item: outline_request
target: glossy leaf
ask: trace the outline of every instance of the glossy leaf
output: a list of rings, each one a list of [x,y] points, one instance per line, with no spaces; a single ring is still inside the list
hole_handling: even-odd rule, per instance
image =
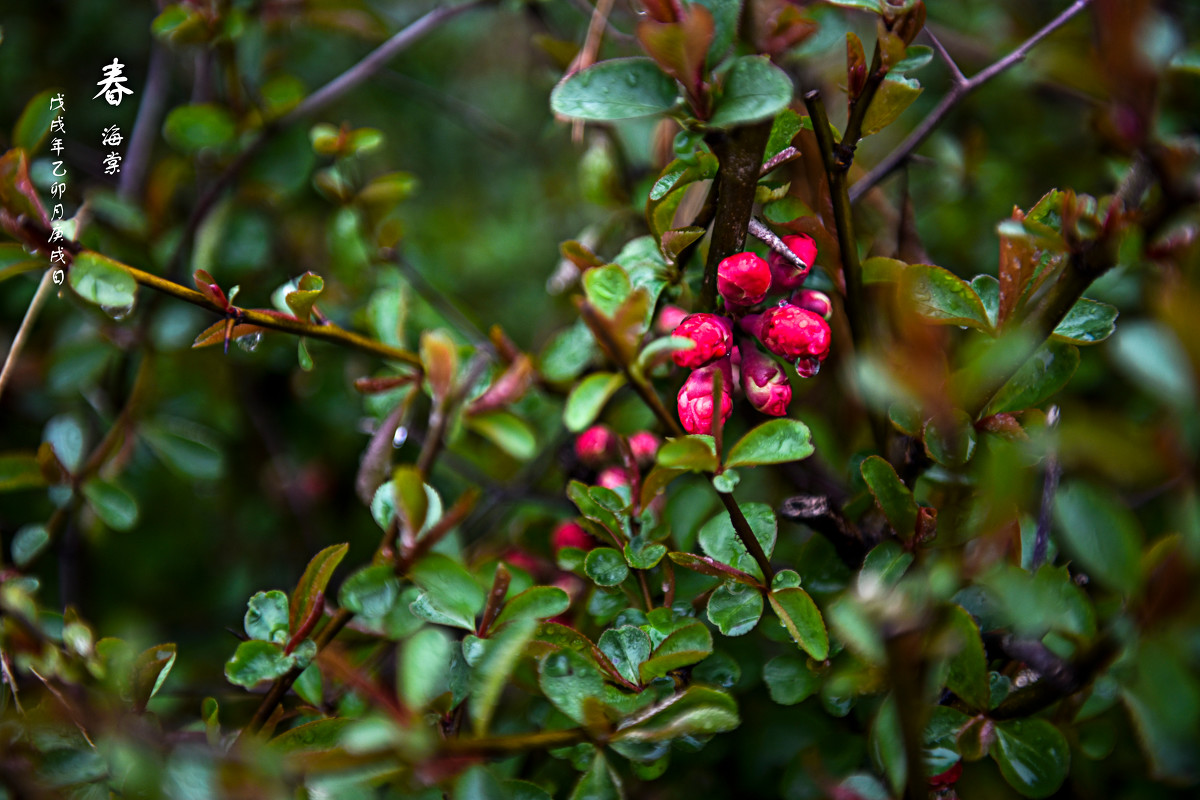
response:
[[[423,590],[421,595],[412,605],[413,613],[432,622],[473,630],[475,629],[475,617],[483,607],[485,598],[484,592],[464,568],[448,557],[435,552],[422,558],[410,572],[411,579]]]
[[[862,125],[862,132],[864,136],[876,133],[884,129],[894,121],[913,103],[923,90],[918,81],[895,74],[889,74],[881,84],[865,114]]]
[[[1081,345],[1093,344],[1103,341],[1113,334],[1116,328],[1115,322],[1119,314],[1118,309],[1108,304],[1081,297],[1054,330],[1053,335],[1055,339]]]
[[[447,672],[455,644],[443,630],[433,627],[425,627],[402,644],[396,676],[398,694],[408,707],[414,709],[424,709],[439,694],[444,690]]]
[[[289,729],[270,740],[266,745],[272,750],[282,754],[310,758],[315,754],[333,751],[340,747],[345,729],[352,724],[352,720],[341,718],[327,718],[314,720]]]
[[[471,673],[471,702],[468,707],[474,733],[478,736],[484,735],[488,730],[503,688],[513,671],[528,642],[532,639],[538,624],[536,618],[527,617],[516,620],[491,639],[486,653]]]
[[[253,639],[284,645],[288,641],[289,627],[288,598],[284,592],[276,590],[265,592],[259,592],[252,596],[248,602],[248,608],[244,618],[244,628],[247,635]]]
[[[50,221],[30,177],[26,150],[15,148],[0,156],[0,206],[18,215],[24,215],[41,222],[44,227],[49,227]]]
[[[621,800],[625,795],[618,775],[608,764],[602,751],[598,749],[590,767],[580,778],[570,796],[570,800]]]
[[[563,613],[570,607],[570,597],[564,590],[556,586],[535,586],[519,593],[507,601],[492,626],[494,631],[508,623],[520,619],[546,619]]]
[[[986,658],[978,627],[967,611],[959,605],[949,607],[948,630],[955,641],[951,646],[957,649],[950,659],[945,685],[976,711],[983,712],[989,709],[990,691]]]
[[[628,297],[633,288],[628,272],[617,264],[611,264],[587,270],[582,278],[587,301],[605,316],[612,317]]]
[[[699,543],[707,555],[742,572],[748,573],[760,581],[763,579],[762,572],[737,535],[727,512],[722,511],[704,524],[699,533]],[[774,511],[764,503],[745,503],[740,506],[752,531],[769,557],[775,546],[777,527]]]
[[[654,649],[650,658],[643,662],[639,668],[639,674],[642,684],[664,675],[672,670],[697,663],[712,653],[712,640],[710,632],[702,623],[695,622],[687,624],[671,633]]]
[[[914,554],[905,550],[901,544],[893,540],[885,540],[871,550],[866,556],[858,577],[859,592],[868,593],[869,584],[886,587],[891,587],[896,585],[914,559]]]
[[[740,724],[736,701],[727,693],[710,687],[693,685],[676,695],[672,696],[641,713],[636,723],[617,732],[617,739],[624,741],[658,741],[674,739],[686,736],[705,736],[733,730]]]
[[[988,330],[990,326],[987,313],[981,300],[968,283],[947,270],[936,266],[914,263],[900,272],[900,291],[902,300],[911,302],[913,310],[922,317],[938,323],[966,326]]]
[[[829,655],[829,643],[828,636],[822,616],[809,595],[802,588],[787,588],[772,591],[767,595],[772,608],[782,624],[797,644],[816,660],[824,660]]]
[[[598,372],[590,375],[574,387],[568,397],[564,412],[564,423],[570,432],[579,433],[591,425],[599,415],[608,401],[626,382],[624,375],[619,373]]]
[[[712,126],[726,128],[770,118],[786,108],[793,98],[793,88],[791,80],[782,70],[770,63],[768,58],[760,56],[744,56],[734,60],[723,77],[722,90],[709,122]]]
[[[1076,346],[1051,340],[1041,347],[1000,390],[988,408],[988,413],[993,414],[1022,410],[1039,404],[1053,396],[1071,379],[1080,362],[1080,356]]]
[[[163,135],[167,142],[185,154],[192,154],[206,148],[222,148],[233,141],[237,132],[236,123],[229,111],[222,107],[214,104],[197,104],[175,107],[167,116],[163,125]]]
[[[133,700],[135,709],[144,709],[149,700],[159,691],[169,675],[176,659],[177,649],[175,643],[167,643],[148,648],[134,659],[132,680]]]
[[[916,532],[918,506],[910,490],[904,485],[891,465],[884,459],[878,456],[870,456],[861,463],[860,470],[865,482],[893,529],[904,542],[910,540]]]
[[[163,417],[143,424],[138,431],[156,456],[173,472],[185,478],[196,480],[216,480],[224,472],[225,458],[215,436],[207,429],[185,420]]]
[[[808,668],[805,659],[794,655],[781,655],[772,659],[765,664],[763,671],[763,677],[772,700],[782,705],[794,705],[801,702],[816,693],[821,683],[820,676]]]
[[[390,612],[399,597],[400,583],[392,566],[383,564],[365,566],[351,574],[341,585],[338,595],[339,606],[369,620],[382,618]]]
[[[308,620],[323,598],[325,590],[334,570],[348,552],[349,544],[341,544],[328,546],[316,554],[310,561],[293,592],[290,599],[289,627],[294,636],[301,628],[302,624]]]
[[[424,529],[429,508],[429,501],[422,475],[415,465],[405,464],[396,467],[393,472],[391,484],[398,511],[408,531],[414,535]]]
[[[635,569],[646,570],[654,568],[667,553],[667,547],[662,544],[649,542],[642,536],[635,536],[626,543],[623,549],[624,557],[631,567]]]
[[[1070,753],[1066,740],[1054,725],[1043,719],[1034,718],[1003,721],[995,725],[996,745],[989,749],[1005,780],[1025,797],[1042,798],[1053,794],[1064,782],[1070,766]]]
[[[711,557],[697,555],[690,553],[672,552],[667,555],[675,563],[685,568],[702,574],[736,581],[751,586],[760,586],[759,581],[754,576],[731,567]]]
[[[1055,497],[1054,508],[1057,532],[1070,555],[1090,576],[1109,588],[1127,595],[1134,595],[1141,580],[1140,568],[1142,535],[1134,514],[1111,493],[1086,483],[1072,482],[1060,488]]]
[[[718,465],[713,437],[709,435],[693,434],[668,440],[659,448],[656,458],[658,465],[665,468],[709,472],[715,471]]]
[[[583,655],[573,650],[564,649],[547,655],[541,659],[538,675],[539,685],[544,695],[557,709],[576,722],[582,724],[586,721],[584,706],[587,699],[600,696],[603,690],[604,680],[597,666]]]
[[[510,412],[502,410],[495,410],[482,413],[473,413],[465,418],[467,427],[484,437],[512,457],[522,461],[530,460],[537,452],[537,437],[532,427],[523,419]]]
[[[230,682],[250,689],[262,681],[275,679],[286,673],[293,664],[293,658],[284,655],[282,647],[272,643],[255,640],[248,640],[240,643],[234,655],[225,665],[225,676]]]
[[[578,119],[595,120],[615,120],[655,115],[673,108],[678,98],[677,84],[651,60],[646,58],[629,58],[602,61],[574,74],[561,83],[552,91],[550,99],[551,109],[557,114]]]
[[[758,589],[736,581],[726,581],[713,592],[709,599],[707,607],[707,617],[726,636],[739,636],[749,632],[756,627],[763,613],[764,605],[762,594]]]
[[[632,684],[640,683],[638,670],[640,666],[651,655],[651,644],[648,635],[639,627],[629,625],[607,630],[601,635],[597,642],[599,648],[608,658],[621,675]]]
[[[601,586],[616,586],[623,582],[629,575],[629,568],[622,554],[613,548],[605,547],[599,547],[590,551],[584,561],[584,569],[589,578]]]
[[[63,113],[62,109],[54,109],[51,105],[51,98],[61,93],[60,89],[51,88],[43,91],[34,96],[26,105],[15,125],[12,134],[12,145],[17,148],[21,148],[30,153],[36,152],[44,140],[55,117]]]
[[[792,462],[806,458],[814,452],[809,428],[799,420],[781,418],[768,421],[750,430],[728,452],[725,463],[727,468]]]
[[[75,259],[68,273],[68,282],[77,295],[88,302],[106,309],[126,309],[133,305],[137,289],[136,280],[118,262],[90,251],[82,251]]]
[[[130,530],[137,523],[139,516],[138,504],[134,498],[115,484],[99,478],[92,478],[83,485],[83,494],[90,507],[104,523],[115,530],[122,531]]]

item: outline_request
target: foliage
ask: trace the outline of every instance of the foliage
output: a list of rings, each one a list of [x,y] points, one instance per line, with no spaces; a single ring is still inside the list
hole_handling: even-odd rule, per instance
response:
[[[154,17],[95,2],[62,23],[75,38],[120,30],[136,92],[120,109],[88,101],[91,53],[48,42],[49,10],[12,15],[0,41],[0,326],[7,342],[0,401],[0,796],[614,798],[644,794],[866,798],[1191,796],[1200,780],[1200,504],[1196,492],[1200,263],[1195,10],[1164,3],[1079,0],[1056,11],[1034,4],[739,0],[554,3],[469,1],[417,12],[406,4],[167,3]],[[70,135],[117,122],[130,134],[120,175],[91,175],[87,139],[67,138],[67,198],[56,197],[50,100],[64,86]],[[784,330],[777,300],[808,328]],[[61,66],[37,66],[37,48],[52,48]],[[824,350],[795,359],[815,329]]]

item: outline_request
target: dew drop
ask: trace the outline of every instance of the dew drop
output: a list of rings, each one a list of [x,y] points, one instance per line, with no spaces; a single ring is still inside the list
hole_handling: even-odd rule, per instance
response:
[[[101,306],[102,311],[115,321],[121,321],[127,318],[133,310],[133,303],[125,306]]]
[[[569,658],[562,654],[554,654],[547,657],[543,667],[544,674],[549,677],[565,677],[571,673]]]
[[[262,340],[262,332],[255,332],[243,336],[237,337],[235,341],[239,348],[246,352],[254,352]]]
[[[803,378],[810,378],[816,376],[820,370],[821,364],[820,360],[812,356],[798,358],[795,364],[795,368],[799,376]]]
[[[408,437],[408,432],[407,428],[403,426],[399,426],[395,431],[392,443],[394,448],[399,448],[403,446]]]
[[[638,83],[638,75],[629,72],[626,76],[626,80],[627,84],[631,87],[636,87]]]

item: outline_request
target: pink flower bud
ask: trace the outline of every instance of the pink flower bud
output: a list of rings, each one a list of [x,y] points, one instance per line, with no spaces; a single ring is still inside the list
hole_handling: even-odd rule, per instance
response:
[[[764,313],[760,340],[773,353],[791,361],[813,358],[818,364],[828,356],[831,340],[831,331],[827,322],[821,317],[811,311],[789,304],[769,308]]]
[[[611,490],[615,490],[620,487],[631,485],[630,477],[628,473],[624,468],[616,466],[611,466],[604,469],[599,475],[597,479],[597,485]]]
[[[607,427],[603,425],[595,425],[581,433],[576,439],[575,448],[580,461],[589,466],[598,467],[615,457],[617,450],[617,443],[614,433]]]
[[[792,390],[783,367],[773,359],[752,347],[746,347],[743,355],[742,368],[742,381],[745,394],[750,403],[760,412],[775,416],[785,416],[792,394]]]
[[[501,559],[509,565],[519,568],[531,574],[535,575],[541,571],[541,565],[537,558],[530,554],[519,548],[513,547],[508,550]]]
[[[810,289],[802,289],[792,294],[791,303],[816,314],[828,322],[832,316],[832,304],[830,299],[825,293]]]
[[[675,330],[685,317],[687,317],[689,312],[677,306],[671,305],[665,305],[660,311],[658,316],[657,327],[661,333],[670,333]]]
[[[629,437],[629,445],[634,458],[640,466],[647,466],[653,463],[661,443],[659,437],[648,431],[641,431]]]
[[[684,384],[678,395],[678,413],[684,429],[690,434],[711,434],[714,410],[713,403],[713,377],[719,368],[724,372],[722,366],[713,365],[693,372]],[[731,376],[723,375],[723,390],[721,395],[719,412],[723,424],[732,411],[732,401],[729,387],[732,383]]]
[[[726,258],[719,263],[717,273],[717,285],[718,291],[727,304],[735,306],[747,306],[756,304],[764,299],[771,286],[771,271],[768,263],[752,252],[743,252]]]
[[[694,369],[727,355],[732,344],[732,325],[727,318],[708,313],[696,313],[685,317],[675,329],[672,335],[691,340],[696,344],[694,348],[673,352],[672,357],[678,366]]]
[[[813,239],[805,234],[786,236],[782,238],[783,243],[807,266],[801,271],[794,264],[782,255],[773,251],[769,257],[769,264],[775,288],[782,290],[790,290],[798,288],[806,279],[817,256],[817,248]]]
[[[585,550],[590,550],[597,546],[596,540],[577,523],[569,521],[560,524],[553,532],[551,538],[552,547],[555,553],[565,547],[573,547]]]

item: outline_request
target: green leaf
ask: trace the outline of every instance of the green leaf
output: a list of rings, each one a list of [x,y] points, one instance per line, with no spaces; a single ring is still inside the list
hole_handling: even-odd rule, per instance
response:
[[[796,111],[786,108],[779,112],[773,121],[763,159],[765,163],[789,147],[798,133],[805,127],[801,117]]]
[[[11,545],[11,554],[13,561],[18,568],[24,569],[35,560],[50,542],[49,534],[45,526],[40,524],[30,524],[20,528],[14,536]]]
[[[48,265],[48,261],[44,258],[26,253],[22,246],[14,243],[0,243],[0,282],[24,273],[36,270],[44,270]]]
[[[927,455],[939,464],[953,468],[961,466],[970,460],[973,455],[977,442],[977,434],[971,419],[962,409],[953,409],[945,418],[933,418],[924,426],[923,435]]]
[[[870,593],[865,590],[869,583],[889,588],[896,585],[914,559],[913,554],[905,550],[901,544],[893,540],[885,540],[871,550],[866,556],[858,578],[859,589],[864,593]]]
[[[346,718],[328,718],[315,720],[296,726],[273,738],[267,743],[267,747],[276,752],[286,755],[302,755],[309,757],[315,754],[333,751],[341,747],[343,732],[354,721]]]
[[[485,593],[463,567],[448,557],[437,553],[432,553],[421,559],[410,572],[411,579],[424,591],[412,605],[412,609],[415,614],[434,623],[475,630],[475,617],[484,605]]]
[[[667,440],[660,448],[656,457],[658,465],[665,468],[709,472],[714,472],[718,465],[715,448],[715,441],[711,435],[693,434]]]
[[[1053,335],[1055,339],[1081,345],[1094,344],[1105,340],[1115,332],[1115,322],[1119,314],[1118,309],[1108,304],[1081,297],[1054,330]]]
[[[890,693],[879,708],[869,732],[868,743],[872,758],[882,775],[886,776],[888,782],[896,796],[902,796],[907,770],[902,732],[897,712],[895,699]]]
[[[356,614],[369,620],[385,617],[391,610],[399,597],[400,582],[392,565],[380,564],[362,568],[351,574],[341,585],[338,596],[339,605]]]
[[[879,132],[896,120],[902,112],[912,104],[923,90],[918,81],[895,74],[889,74],[876,92],[864,116],[862,124],[862,135],[866,136]]]
[[[763,213],[767,220],[778,225],[784,225],[800,218],[814,216],[814,212],[807,204],[795,197],[789,196],[767,204],[763,208]]]
[[[809,595],[802,588],[786,588],[769,592],[768,598],[774,611],[795,642],[813,658],[820,661],[826,659],[829,654],[829,641],[824,622],[819,611]]]
[[[584,517],[601,525],[619,539],[623,534],[624,527],[616,514],[600,500],[613,493],[599,486],[590,488],[578,481],[573,480],[568,485],[567,492],[568,498],[574,502]]]
[[[136,280],[124,267],[114,260],[90,251],[82,251],[75,259],[68,273],[68,282],[77,295],[84,300],[105,309],[127,309],[133,306],[137,288]]]
[[[103,522],[111,528],[118,531],[129,531],[137,522],[139,515],[137,502],[132,496],[114,484],[99,478],[92,478],[83,485],[83,493],[90,507]]]
[[[1123,323],[1121,330],[1114,336],[1108,350],[1114,364],[1132,384],[1147,394],[1180,409],[1193,409],[1196,396],[1196,386],[1190,359],[1180,340],[1170,328],[1157,321],[1143,319]]]
[[[996,725],[996,745],[989,750],[1005,780],[1024,797],[1043,798],[1056,792],[1066,778],[1070,764],[1070,752],[1064,736],[1048,721],[1036,718],[1003,721]]]
[[[478,736],[486,734],[500,697],[501,691],[507,682],[528,642],[532,639],[538,624],[537,619],[526,617],[515,621],[490,640],[490,645],[482,659],[471,673],[471,702],[468,707],[474,733]]]
[[[639,627],[628,625],[607,630],[601,635],[597,643],[598,647],[610,660],[622,677],[634,684],[640,683],[638,670],[641,664],[648,659],[651,653],[651,644],[648,635]]]
[[[295,316],[306,323],[309,319],[315,302],[324,289],[324,282],[322,277],[312,272],[307,272],[298,279],[297,290],[289,292],[285,295],[285,302]]]
[[[274,644],[257,640],[248,640],[240,643],[234,655],[225,665],[225,676],[230,683],[250,688],[263,681],[276,679],[286,673],[293,664],[293,659],[289,656],[284,655],[282,647]]]
[[[913,310],[926,319],[939,323],[972,327],[988,331],[991,327],[983,303],[970,285],[946,269],[932,265],[914,264],[900,271],[900,294],[902,298],[912,303]]]
[[[738,570],[749,574],[762,581],[762,572],[737,535],[727,512],[721,511],[701,527],[698,537],[701,547],[709,556]],[[770,506],[762,503],[744,503],[741,509],[752,531],[769,558],[775,545],[777,530],[776,518]]]
[[[804,423],[793,419],[781,418],[768,421],[752,429],[729,450],[725,463],[726,468],[793,462],[806,458],[814,452],[809,429]]]
[[[1070,379],[1079,365],[1080,359],[1078,348],[1069,344],[1052,340],[1041,347],[1000,390],[988,408],[988,414],[1022,410],[1039,404],[1057,393]]]
[[[550,103],[554,113],[573,118],[591,120],[615,120],[655,115],[669,110],[675,106],[679,94],[677,84],[648,58],[629,58],[602,61],[567,78],[551,92]]]
[[[752,586],[760,586],[759,581],[749,574],[733,568],[710,557],[681,552],[672,552],[667,555],[673,562],[687,569],[706,575],[733,580]]]
[[[999,311],[1000,291],[1000,285],[998,279],[993,275],[980,274],[971,280],[970,287],[980,299],[985,309],[989,325],[994,328],[997,324]]]
[[[588,376],[573,388],[568,397],[564,412],[564,423],[570,432],[579,433],[591,425],[599,415],[612,395],[625,384],[626,379],[622,373],[597,372]]]
[[[149,700],[158,692],[170,673],[177,657],[177,648],[173,642],[150,647],[134,658],[132,686],[134,707],[139,710],[144,709]]]
[[[489,769],[482,765],[475,765],[464,771],[455,784],[452,800],[514,800],[497,778]],[[438,796],[440,800],[446,796],[439,791]]]
[[[244,618],[244,629],[249,638],[283,645],[288,641],[289,627],[288,598],[284,592],[276,590],[265,592],[259,591],[248,600],[248,608]]]
[[[425,627],[402,644],[397,673],[397,692],[408,708],[424,709],[431,701],[445,690],[447,673],[455,644],[441,628]]]
[[[544,655],[539,666],[539,685],[544,695],[558,710],[579,724],[585,724],[584,702],[588,699],[600,696],[603,692],[604,680],[597,666],[578,652],[567,648]]]
[[[957,652],[950,658],[946,686],[970,706],[973,711],[985,712],[989,709],[990,691],[987,664],[979,629],[969,613],[959,605],[949,607],[949,631],[956,640]]]
[[[584,569],[589,578],[601,586],[616,586],[623,582],[629,575],[629,568],[624,558],[620,552],[612,548],[606,547],[592,549],[587,555],[584,562]]]
[[[878,456],[870,456],[861,463],[860,470],[864,480],[893,529],[904,542],[909,540],[915,535],[918,512],[918,506],[911,491],[906,487],[890,464],[884,459]]]
[[[1141,579],[1140,571],[1142,534],[1134,514],[1110,492],[1083,482],[1071,482],[1058,490],[1054,504],[1056,527],[1068,552],[1091,576],[1107,587],[1128,596],[1135,594]]]
[[[917,70],[926,65],[933,59],[934,53],[931,47],[920,45],[909,45],[906,50],[904,59],[893,65],[890,70],[891,73],[902,74]]]
[[[728,128],[773,117],[788,106],[792,99],[793,89],[791,80],[786,73],[772,64],[766,56],[743,56],[734,60],[723,77],[721,93],[708,124],[720,128]]]
[[[772,700],[782,705],[794,705],[801,702],[816,693],[820,686],[821,680],[819,675],[808,668],[805,659],[794,655],[781,655],[767,662],[763,670],[763,677]]]
[[[883,11],[883,0],[826,0],[832,5],[847,8],[865,11],[882,15]]]
[[[570,796],[570,800],[621,800],[625,795],[619,778],[606,761],[602,750],[598,749],[591,766],[581,777]]]
[[[607,317],[613,317],[617,310],[628,297],[633,288],[630,278],[625,269],[615,263],[587,270],[582,277],[587,301]]]
[[[714,64],[721,59],[731,47],[737,34],[739,21],[742,11],[742,0],[693,0],[694,4],[703,5],[712,13],[714,20],[714,37],[709,49],[708,64]]]
[[[415,465],[404,464],[394,468],[392,477],[393,497],[397,503],[397,509],[401,515],[402,520],[413,535],[421,531],[425,526],[429,508],[429,498],[426,492],[422,474]]]
[[[710,621],[726,636],[740,636],[754,629],[757,625],[763,613],[764,603],[761,592],[756,588],[743,583],[730,580],[725,582],[714,591],[708,600],[707,615]]]
[[[654,568],[667,553],[666,545],[650,542],[642,536],[635,536],[626,543],[623,549],[623,553],[626,560],[632,568],[646,570]]]
[[[291,596],[290,601],[289,630],[295,635],[321,602],[327,585],[334,570],[348,552],[349,544],[327,546],[312,558]]]
[[[533,586],[508,600],[492,626],[492,630],[497,630],[507,623],[526,618],[544,619],[556,616],[566,611],[570,605],[570,596],[562,589],[555,586]]]
[[[62,109],[52,109],[50,99],[62,91],[52,88],[35,95],[26,105],[13,130],[12,139],[12,147],[23,149],[30,153],[35,153],[44,140],[55,117],[61,113]]]
[[[542,352],[539,361],[539,371],[546,380],[555,383],[564,383],[574,379],[598,359],[600,352],[590,331],[582,320],[578,320],[575,324],[562,330],[553,337]]]
[[[530,460],[537,452],[537,441],[535,432],[528,422],[510,412],[502,409],[464,416],[466,426],[490,441],[512,457],[522,461]]]
[[[712,653],[712,640],[710,631],[701,622],[692,622],[684,625],[667,636],[652,652],[652,656],[639,666],[639,674],[642,683],[647,683],[655,678],[663,676],[672,670],[700,662]]]
[[[224,469],[224,456],[213,435],[205,429],[188,421],[161,417],[140,427],[139,432],[158,458],[173,472],[181,477],[196,480],[214,480],[220,477]]]
[[[1194,784],[1200,769],[1200,688],[1197,684],[1193,655],[1183,638],[1171,632],[1164,631],[1142,638],[1137,648],[1132,675],[1123,681],[1121,695],[1155,778]]]
[[[310,663],[297,678],[293,688],[297,695],[307,703],[318,708],[322,707],[324,703],[324,695],[323,678],[319,666],[315,663]]]
[[[663,741],[688,736],[706,736],[733,730],[740,724],[736,701],[726,692],[706,686],[692,685],[680,693],[666,699],[638,715],[636,723],[618,730],[614,738],[623,741]]]
[[[213,104],[198,104],[175,107],[167,116],[163,126],[163,135],[167,142],[185,154],[193,154],[205,148],[221,148],[233,142],[237,132],[235,120],[227,109]]]
[[[46,485],[46,479],[42,474],[36,455],[31,455],[8,453],[0,456],[0,491],[10,491],[29,488],[40,488]]]

